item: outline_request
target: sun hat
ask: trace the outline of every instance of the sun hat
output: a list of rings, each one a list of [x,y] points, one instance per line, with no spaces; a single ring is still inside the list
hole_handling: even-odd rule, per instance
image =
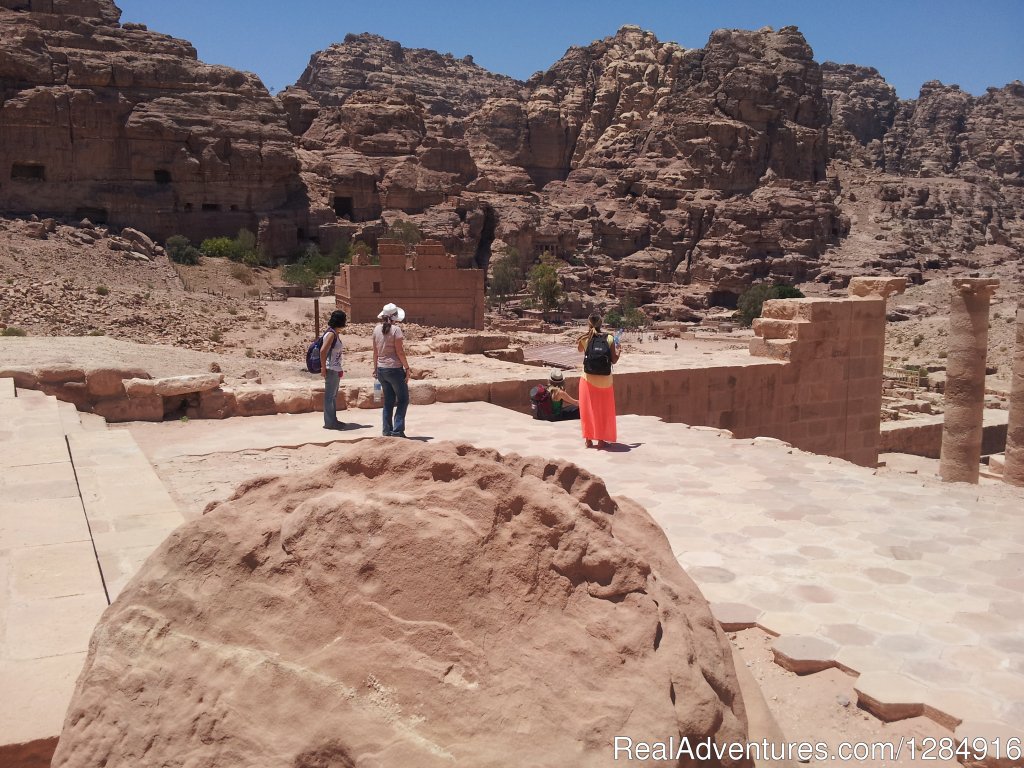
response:
[[[378,315],[378,319],[382,319],[387,316],[397,316],[397,320],[400,322],[404,321],[406,314],[404,310],[393,303],[389,303],[383,307],[382,311]]]
[[[564,384],[564,376],[561,370],[556,369],[552,369],[549,375],[549,382],[556,384]]]

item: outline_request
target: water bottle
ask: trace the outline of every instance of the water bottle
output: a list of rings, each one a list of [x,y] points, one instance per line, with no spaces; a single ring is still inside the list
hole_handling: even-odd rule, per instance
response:
[[[379,380],[375,380],[373,387],[373,401],[377,403],[381,402],[382,398],[382,389],[381,384]]]
[[[623,333],[623,329],[619,329],[617,333],[614,336],[614,341],[617,347],[621,345],[621,338]]]

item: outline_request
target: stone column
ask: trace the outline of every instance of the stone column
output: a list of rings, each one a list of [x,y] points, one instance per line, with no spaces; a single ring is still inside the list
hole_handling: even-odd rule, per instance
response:
[[[953,280],[950,309],[950,327],[945,394],[945,412],[940,461],[940,476],[944,481],[978,482],[982,440],[985,379],[990,299],[999,283],[998,279],[967,278]]]
[[[1003,479],[1008,483],[1019,486],[1024,486],[1024,301],[1018,305],[1016,320],[1016,341],[1012,372],[1012,387],[1010,400],[1009,419],[1003,474]]]

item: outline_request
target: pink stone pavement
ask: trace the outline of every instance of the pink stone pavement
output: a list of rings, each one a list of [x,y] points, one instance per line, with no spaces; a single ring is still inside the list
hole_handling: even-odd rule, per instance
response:
[[[904,685],[912,711],[921,711],[950,728],[967,719],[1017,725],[1024,722],[1024,525],[1020,512],[1024,499],[1020,490],[1000,484],[977,487],[920,476],[877,473],[842,460],[805,453],[771,438],[735,440],[716,429],[665,423],[652,417],[620,416],[620,444],[607,451],[584,448],[577,422],[549,424],[482,402],[411,407],[407,434],[418,439],[463,441],[498,450],[570,460],[602,477],[613,494],[630,496],[645,506],[665,530],[681,563],[699,585],[728,629],[756,625],[780,637],[782,653],[806,668],[834,665],[853,673],[870,674],[871,691]],[[171,425],[137,424],[131,429],[157,467],[177,457],[376,438],[378,411],[350,409],[342,418],[374,426],[343,433],[325,433],[317,413]],[[817,643],[788,641],[789,636],[821,640]],[[883,701],[878,712],[901,711]]]

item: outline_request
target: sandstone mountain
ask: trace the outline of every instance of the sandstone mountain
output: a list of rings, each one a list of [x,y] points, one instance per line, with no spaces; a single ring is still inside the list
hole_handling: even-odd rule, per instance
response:
[[[265,240],[272,240],[277,219],[289,219],[293,239],[296,211],[305,211],[304,192],[298,176],[299,165],[284,110],[254,75],[200,62],[192,45],[134,24],[119,25],[120,10],[109,0],[0,0],[0,211],[51,214],[139,228],[157,239],[182,231],[195,238],[263,227]]]
[[[252,480],[227,501],[172,533],[105,613],[94,633],[54,760],[53,766],[203,765],[378,766],[490,766],[525,765],[610,766],[616,764],[612,747],[615,735],[650,740],[652,733],[729,744],[747,738],[747,717],[727,641],[699,591],[677,562],[661,530],[638,504],[609,497],[603,482],[572,464],[530,459],[449,443],[431,445],[378,439],[359,443],[316,472]]]
[[[199,63],[191,46],[135,25],[118,25],[119,12],[110,0],[0,0],[0,136],[0,159],[13,177],[0,184],[0,210],[80,217],[90,214],[161,237],[178,230],[195,239],[250,227],[270,254],[286,255],[315,242],[326,251],[349,239],[376,240],[396,218],[410,218],[427,234],[442,240],[463,266],[487,267],[492,255],[515,247],[524,271],[545,251],[561,259],[567,309],[578,313],[631,297],[650,317],[690,317],[694,309],[733,304],[746,285],[763,280],[842,286],[851,273],[897,273],[921,282],[934,270],[1019,266],[1024,233],[1024,86],[1018,81],[975,98],[953,86],[926,82],[917,100],[901,100],[876,70],[817,61],[798,29],[717,30],[702,49],[686,49],[628,25],[609,38],[571,49],[549,69],[523,82],[488,72],[472,62],[359,33],[316,54],[297,83],[273,98],[253,76]]]

